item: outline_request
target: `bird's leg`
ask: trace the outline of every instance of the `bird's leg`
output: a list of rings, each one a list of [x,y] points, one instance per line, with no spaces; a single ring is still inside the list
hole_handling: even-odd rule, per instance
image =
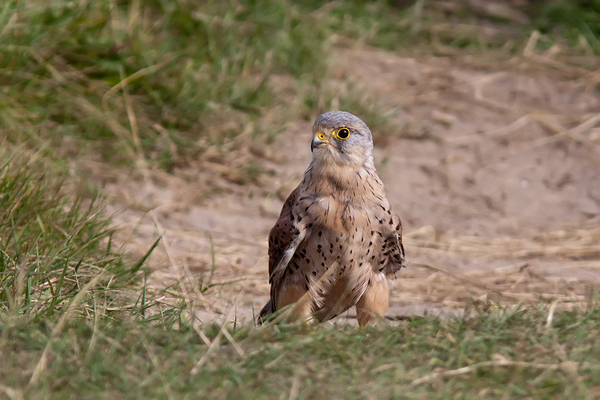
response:
[[[357,319],[360,326],[364,326],[372,320],[383,319],[385,313],[389,307],[389,289],[387,281],[384,276],[380,278],[374,276],[371,279],[364,293],[358,301],[356,305]]]
[[[277,301],[277,310],[281,310],[286,307],[284,314],[289,322],[298,321],[308,322],[312,317],[312,300],[308,292],[303,286],[288,284],[281,288]]]

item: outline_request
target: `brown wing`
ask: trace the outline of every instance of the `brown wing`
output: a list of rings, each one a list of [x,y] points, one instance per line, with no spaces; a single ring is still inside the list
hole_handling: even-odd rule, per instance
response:
[[[399,216],[394,214],[392,217],[392,221],[393,229],[390,235],[386,239],[384,248],[385,248],[383,255],[386,256],[388,261],[381,270],[383,272],[388,276],[395,276],[395,273],[403,267],[406,267],[405,262],[405,253],[402,241],[402,224]]]
[[[293,206],[298,196],[299,188],[296,188],[288,197],[283,206],[278,220],[269,233],[269,248],[268,252],[269,258],[269,283],[272,284],[273,276],[286,252],[300,234],[300,230],[297,218],[294,217]]]
[[[262,310],[259,317],[259,323],[262,323],[271,314],[275,311],[275,303],[282,283],[285,270],[295,251],[306,235],[305,221],[299,221],[300,218],[294,213],[294,206],[297,200],[300,189],[298,186],[289,196],[283,206],[278,220],[275,225],[271,230],[269,236],[269,282],[271,285],[271,299]]]

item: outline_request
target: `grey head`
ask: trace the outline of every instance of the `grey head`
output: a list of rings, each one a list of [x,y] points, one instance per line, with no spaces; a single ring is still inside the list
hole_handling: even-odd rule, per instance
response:
[[[313,139],[311,145],[313,156],[315,162],[332,162],[336,164],[356,165],[357,166],[372,162],[372,156],[373,144],[371,131],[362,120],[349,112],[341,111],[331,111],[323,114],[318,117],[313,126]]]

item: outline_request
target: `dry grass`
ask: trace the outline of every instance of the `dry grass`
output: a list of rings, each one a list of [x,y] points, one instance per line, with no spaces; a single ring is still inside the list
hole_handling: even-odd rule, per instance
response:
[[[515,259],[548,258],[557,258],[567,262],[570,260],[576,262],[587,259],[594,260],[600,257],[600,229],[594,225],[586,229],[559,230],[540,233],[528,238],[501,237],[487,238],[475,236],[463,236],[459,235],[443,237],[438,240],[428,240],[418,239],[434,234],[434,227],[424,227],[417,231],[410,233],[407,237],[412,245],[421,249],[431,249],[435,251],[455,253],[470,257],[479,257],[486,256],[492,258]]]

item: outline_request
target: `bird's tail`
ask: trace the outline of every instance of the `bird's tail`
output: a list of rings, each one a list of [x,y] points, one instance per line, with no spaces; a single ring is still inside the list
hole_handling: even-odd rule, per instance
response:
[[[266,322],[269,318],[275,311],[273,304],[271,300],[269,300],[266,304],[261,310],[257,319],[257,325],[261,325]]]

